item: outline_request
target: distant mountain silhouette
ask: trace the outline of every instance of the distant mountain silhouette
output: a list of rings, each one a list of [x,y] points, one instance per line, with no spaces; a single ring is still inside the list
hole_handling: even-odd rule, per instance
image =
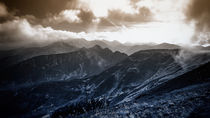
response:
[[[140,44],[136,45],[132,44],[123,44],[117,41],[113,41],[99,40],[88,41],[84,39],[72,39],[70,40],[65,40],[53,42],[48,44],[38,45],[33,45],[22,48],[15,49],[7,51],[0,51],[0,59],[4,58],[2,57],[15,56],[13,55],[31,54],[32,56],[45,55],[50,54],[54,54],[70,52],[75,50],[77,50],[73,48],[90,48],[96,46],[94,45],[98,45],[103,48],[108,48],[113,51],[119,51],[123,53],[129,54],[129,55],[141,50],[158,49],[179,49],[180,47],[180,46],[172,44],[165,43],[161,44]]]
[[[132,46],[127,50],[126,51],[127,54],[132,54],[139,51],[143,50],[158,49],[181,49],[181,47],[177,45],[167,43],[164,43],[155,45],[153,44],[154,45],[150,44],[138,45]]]
[[[89,41],[82,39],[78,39],[80,40],[70,40],[66,41],[66,43],[82,48],[82,47],[89,48],[94,46],[97,45],[101,46],[103,48],[108,48],[113,51],[119,51],[127,54],[130,55],[134,53],[142,50],[157,49],[180,49],[181,47],[177,45],[173,44],[166,43],[160,44],[140,44],[136,45],[130,44],[131,45],[127,44],[123,44],[117,41],[113,41],[99,40]]]

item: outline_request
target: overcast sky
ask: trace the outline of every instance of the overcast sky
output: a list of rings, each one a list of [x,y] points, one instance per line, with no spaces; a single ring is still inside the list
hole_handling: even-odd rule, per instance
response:
[[[105,39],[110,41],[115,40],[122,42],[141,43],[160,43],[189,44],[195,44],[208,45],[210,42],[209,38],[210,36],[210,0],[0,0],[0,45],[10,44],[13,45],[20,45],[26,42],[35,41],[66,40],[74,38],[83,38],[89,40]]]

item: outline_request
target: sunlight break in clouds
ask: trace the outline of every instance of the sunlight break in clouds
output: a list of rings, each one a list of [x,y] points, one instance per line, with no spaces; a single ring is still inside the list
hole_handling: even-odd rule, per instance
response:
[[[190,26],[183,23],[170,23],[156,22],[150,23],[152,22],[145,24],[141,24],[133,26],[128,28],[124,27],[121,28],[121,30],[114,32],[100,32],[90,33],[86,34],[86,39],[91,40],[101,39],[101,40],[105,39],[111,41],[117,40],[118,41],[125,43],[125,42],[138,43],[163,43],[165,42],[175,44],[192,44],[191,39],[194,33],[194,25],[192,25]]]
[[[91,40],[101,39],[110,40],[117,40],[121,42],[144,43],[148,43],[152,42],[157,43],[162,43],[164,42],[178,44],[192,44],[191,39],[193,37],[194,33],[194,24],[192,23],[186,24],[185,21],[186,17],[184,13],[185,7],[189,4],[189,0],[177,0],[175,5],[174,1],[168,0],[145,0],[135,1],[135,7],[133,6],[132,5],[130,0],[81,0],[94,14],[95,16],[100,17],[107,17],[109,11],[117,9],[127,13],[134,14],[137,12],[137,8],[145,7],[148,8],[153,13],[154,17],[153,21],[151,22],[136,24],[126,28],[124,26],[119,30],[115,32],[94,32],[87,34],[89,36],[85,38]]]
[[[176,0],[175,4],[174,1],[170,0],[80,0],[80,6],[81,8],[85,7],[93,12],[96,17],[104,17],[108,16],[109,11],[115,10],[119,10],[125,13],[134,14],[138,12],[139,12],[138,9],[144,7],[149,8],[149,9],[153,14],[155,16],[156,20],[164,21],[177,20],[181,20],[185,18],[185,15],[183,11],[186,9],[187,4],[189,4],[190,0]]]
[[[120,10],[126,13],[134,13],[136,12],[134,8],[130,5],[130,0],[79,0],[81,1],[81,5],[86,7],[92,11],[96,17],[104,17],[108,16],[109,9],[110,10]]]

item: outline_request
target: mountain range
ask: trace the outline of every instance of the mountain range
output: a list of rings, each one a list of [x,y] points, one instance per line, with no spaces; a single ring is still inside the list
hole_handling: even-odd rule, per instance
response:
[[[210,108],[210,54],[208,47],[204,48],[198,47],[192,50],[186,49],[180,46],[166,43],[157,45],[153,44],[136,45],[122,44],[118,42],[98,41],[93,41],[89,42],[84,40],[73,40],[68,42],[56,42],[45,46],[29,48],[23,48],[7,51],[0,51],[0,63],[1,67],[0,72],[0,105],[2,110],[0,116],[7,117],[22,117],[26,118],[39,117],[50,118],[95,117],[186,117],[208,117]]]
[[[26,60],[23,61],[17,64],[12,65],[1,71],[1,77],[3,82],[9,81],[10,84],[12,80],[15,80],[15,82],[22,83],[31,83],[31,84],[35,82],[48,81],[65,80],[75,78],[82,78],[90,76],[97,74],[119,62],[127,57],[127,55],[119,52],[113,52],[107,48],[103,49],[99,46],[95,46],[91,48],[83,48],[73,52],[57,54],[45,55],[37,56],[33,58]]]

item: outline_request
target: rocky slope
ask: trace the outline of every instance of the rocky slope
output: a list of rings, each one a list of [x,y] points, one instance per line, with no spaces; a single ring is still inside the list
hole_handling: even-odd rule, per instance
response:
[[[0,87],[1,105],[4,109],[4,114],[1,116],[6,116],[10,115],[14,117],[56,117],[97,117],[187,117],[195,114],[198,116],[203,112],[208,114],[205,110],[198,113],[197,114],[196,109],[205,109],[208,105],[210,88],[209,77],[210,79],[209,71],[210,63],[209,65],[210,53],[198,53],[194,54],[181,51],[181,50],[174,49],[172,50],[147,50],[138,52],[113,65],[97,75],[85,78],[81,77],[82,78],[77,77],[65,80],[57,81],[46,81],[41,83],[37,83],[26,86],[8,88]],[[74,55],[68,55],[68,60],[79,61],[78,55],[81,55],[83,51],[89,54],[87,55],[97,54],[97,57],[104,58],[109,62],[116,62],[112,60],[116,60],[123,59],[113,55],[123,55],[120,53],[107,53],[107,49],[102,49],[97,46],[90,49],[83,49],[69,54],[77,53]],[[46,65],[49,60],[42,63],[42,61],[50,57],[43,57],[36,64]],[[90,71],[92,67],[97,61],[92,58],[93,64],[84,66]],[[63,71],[68,70],[66,63],[61,66]],[[60,55],[54,55],[53,57],[59,58]],[[91,49],[94,53],[89,53]],[[27,67],[27,63],[22,67]],[[24,73],[25,76],[30,74]],[[65,59],[63,55],[61,59]],[[80,59],[85,59],[86,56]],[[29,66],[29,69],[34,66]],[[72,61],[66,61],[69,63]],[[98,66],[92,68],[94,69]]]

